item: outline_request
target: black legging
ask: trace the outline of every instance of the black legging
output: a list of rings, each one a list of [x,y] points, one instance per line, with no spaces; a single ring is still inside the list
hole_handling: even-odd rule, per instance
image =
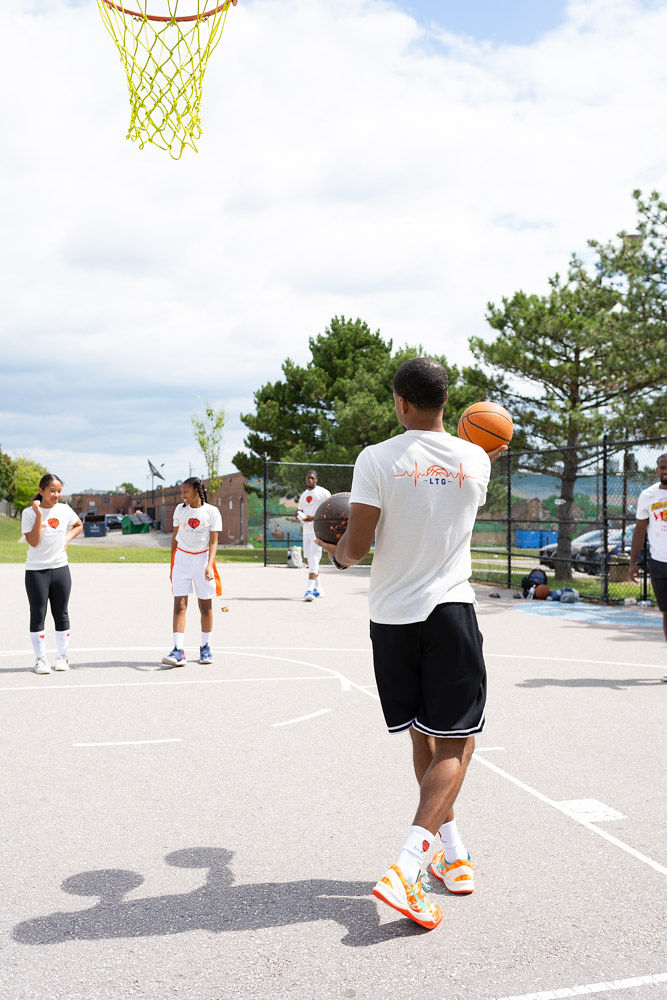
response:
[[[40,632],[44,627],[47,605],[50,601],[56,631],[67,631],[70,627],[70,621],[68,613],[68,604],[71,588],[71,578],[69,566],[65,565],[54,569],[32,570],[25,570],[25,584],[30,606],[30,632]]]

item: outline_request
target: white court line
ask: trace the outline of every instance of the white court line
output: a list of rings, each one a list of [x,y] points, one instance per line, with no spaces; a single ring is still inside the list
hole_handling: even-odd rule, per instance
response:
[[[170,738],[168,739],[138,740],[134,741],[89,742],[72,744],[73,747],[97,747],[120,746],[134,746],[183,742],[183,738]]]
[[[220,684],[307,681],[330,681],[338,678],[325,676],[305,676],[220,678],[216,678],[185,680],[130,682],[104,682],[85,684],[62,684],[46,682],[23,686],[14,686],[0,687],[1,692],[42,690],[50,691],[107,688],[118,688],[156,686],[186,686]]]
[[[499,998],[499,1000],[556,1000],[556,998],[578,996],[639,987],[649,985],[656,985],[667,981],[667,973],[630,978],[629,979],[595,983],[587,985],[570,987]]]
[[[478,753],[482,751],[503,751],[506,749],[501,746],[483,746],[479,747],[476,747],[474,753]]]
[[[664,671],[664,665],[633,661],[598,660],[575,657],[559,657],[485,652],[485,657],[503,658],[541,662],[585,663],[603,666],[613,666],[646,667]],[[348,653],[372,653],[371,647],[306,647],[298,644],[293,646],[215,646],[213,652],[236,652],[250,650],[275,651],[279,652],[297,650],[305,652]],[[120,652],[124,651],[151,652],[164,649],[164,643],[159,646],[86,647],[72,648],[70,653],[103,652]],[[24,649],[9,651],[0,651],[0,657],[18,656],[22,655],[29,656],[33,655],[31,650]]]
[[[649,866],[663,875],[667,875],[667,868],[633,848],[627,844],[590,822],[572,815],[562,804],[553,800],[482,757],[478,757],[477,761],[514,784],[539,800],[549,805],[590,831],[596,834]]]
[[[285,726],[304,721],[327,714],[332,711],[330,708],[325,708],[304,716],[281,722],[277,722],[272,724],[273,727],[278,727]]]

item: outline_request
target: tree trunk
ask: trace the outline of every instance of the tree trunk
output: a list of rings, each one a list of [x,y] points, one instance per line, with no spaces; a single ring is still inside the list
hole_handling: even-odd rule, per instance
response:
[[[578,454],[575,448],[577,435],[571,432],[568,436],[568,447],[563,453],[564,458],[561,485],[561,502],[557,507],[558,521],[558,540],[555,558],[555,576],[557,580],[570,580],[572,575],[571,550],[571,542],[574,528],[573,519],[573,506],[575,482],[578,469]]]

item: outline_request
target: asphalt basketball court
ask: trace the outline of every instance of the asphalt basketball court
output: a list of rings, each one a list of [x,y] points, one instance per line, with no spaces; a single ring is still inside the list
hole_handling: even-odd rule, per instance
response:
[[[371,887],[397,855],[417,803],[407,735],[387,736],[374,688],[367,619],[367,569],[323,573],[326,598],[304,605],[305,573],[275,568],[222,566],[224,612],[216,610],[213,666],[194,663],[199,639],[196,605],[189,608],[186,644],[191,661],[185,669],[161,670],[159,660],[171,647],[171,595],[164,565],[73,565],[71,673],[40,677],[31,672],[22,565],[0,565],[6,648],[0,655],[0,707],[4,745],[0,946],[1,998],[226,998],[424,997],[474,1000],[595,995],[644,1000],[666,995],[662,913],[665,878],[664,744],[665,644],[656,610],[578,611],[563,619],[477,586],[489,677],[488,718],[456,810],[475,863],[477,889],[472,897],[456,898],[435,887],[445,920],[428,933],[371,897]]]

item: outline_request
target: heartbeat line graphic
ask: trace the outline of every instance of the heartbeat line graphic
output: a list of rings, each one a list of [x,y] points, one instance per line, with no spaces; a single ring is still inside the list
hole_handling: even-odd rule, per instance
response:
[[[424,472],[420,472],[417,461],[415,460],[414,468],[394,475],[394,478],[411,477],[416,488],[419,478],[431,478],[452,479],[457,480],[459,484],[459,488],[462,488],[463,482],[467,479],[476,477],[464,473],[461,462],[458,469],[455,473],[440,465],[432,465]]]

